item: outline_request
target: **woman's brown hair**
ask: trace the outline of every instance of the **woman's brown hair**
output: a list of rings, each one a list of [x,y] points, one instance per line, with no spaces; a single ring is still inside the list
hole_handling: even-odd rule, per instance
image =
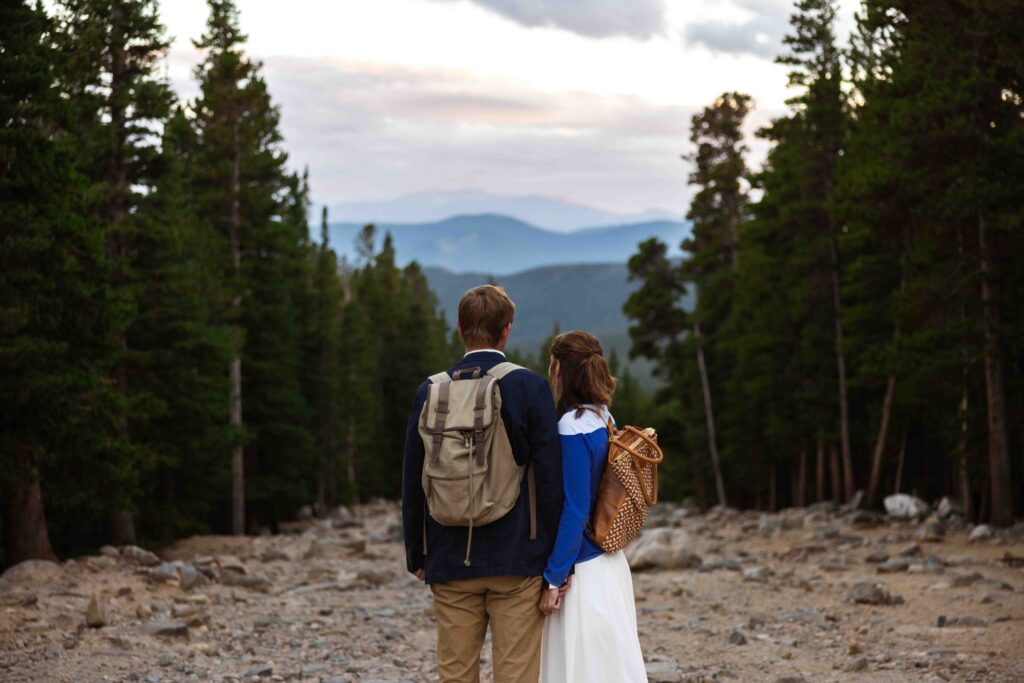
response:
[[[551,356],[559,363],[559,379],[557,408],[559,416],[571,410],[576,410],[576,417],[582,416],[585,405],[606,405],[610,406],[616,385],[616,379],[612,376],[607,362],[603,355],[603,349],[598,339],[593,335],[584,331],[572,331],[558,335],[553,341],[550,350]]]

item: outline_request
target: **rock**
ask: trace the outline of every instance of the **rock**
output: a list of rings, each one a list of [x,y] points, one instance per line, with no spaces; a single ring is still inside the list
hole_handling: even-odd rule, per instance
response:
[[[195,587],[204,586],[209,583],[209,579],[193,565],[188,563],[183,563],[178,569],[178,575],[181,588],[185,590],[190,590]]]
[[[300,671],[300,678],[304,679],[305,678],[311,677],[316,674],[321,673],[329,669],[329,665],[326,663],[317,663],[308,665],[302,667]]]
[[[846,516],[845,520],[848,525],[865,528],[877,526],[883,523],[885,519],[881,513],[873,510],[855,510]]]
[[[291,557],[286,553],[278,549],[267,549],[260,557],[260,561],[264,563],[278,561],[290,561]]]
[[[737,630],[733,630],[728,637],[728,642],[733,645],[741,646],[747,644],[747,640],[743,633]]]
[[[868,658],[861,656],[850,661],[843,669],[846,672],[858,672],[866,670],[868,667]]]
[[[145,574],[147,578],[156,583],[179,582],[179,572],[178,574],[179,563],[175,562],[170,562],[166,563],[162,563],[157,566],[145,570]]]
[[[387,584],[394,578],[393,574],[385,571],[370,569],[359,570],[356,576],[358,580],[366,582],[372,586],[377,587]]]
[[[273,667],[269,665],[254,665],[247,669],[244,675],[247,677],[253,676],[258,677],[270,677],[273,673]]]
[[[992,526],[985,524],[980,524],[973,529],[969,534],[968,541],[972,543],[988,540],[992,539],[995,535]]]
[[[876,567],[876,571],[881,574],[903,572],[907,571],[910,566],[910,561],[903,558],[891,558]]]
[[[152,567],[160,564],[160,558],[155,554],[149,551],[134,545],[128,545],[121,548],[120,553],[122,558],[136,563],[140,565]]]
[[[787,675],[775,679],[774,683],[808,683],[806,679],[801,675]]]
[[[936,514],[941,519],[948,519],[954,516],[958,516],[962,517],[964,513],[962,505],[945,495],[939,502],[936,508]]]
[[[271,587],[271,583],[269,579],[264,576],[239,574],[232,571],[226,571],[221,574],[221,583],[226,586],[234,586],[241,587],[261,592],[266,592]]]
[[[15,592],[0,593],[0,607],[29,607],[38,603],[38,598],[37,594],[32,592],[14,591]]]
[[[99,628],[105,626],[109,623],[106,608],[104,603],[100,598],[98,594],[94,594],[87,606],[85,618],[87,626],[91,628]]]
[[[970,572],[972,573],[954,576],[950,582],[951,587],[957,588],[958,587],[965,587],[970,586],[984,578],[983,575],[978,572]]]
[[[679,676],[678,665],[676,662],[648,662],[645,665],[649,683],[676,683],[680,680]]]
[[[865,557],[865,562],[872,564],[879,564],[884,562],[889,559],[889,555],[886,552],[878,550],[870,553]]]
[[[932,523],[925,523],[917,528],[914,535],[915,540],[919,542],[938,543],[943,541],[945,533],[945,529],[938,524]]]
[[[698,571],[704,573],[720,570],[724,570],[740,572],[742,568],[739,562],[730,558],[721,558],[713,561],[703,563],[698,567]]]
[[[766,581],[770,573],[767,568],[760,566],[756,566],[743,569],[743,579],[748,582],[763,583]]]
[[[900,493],[887,496],[884,500],[884,505],[887,515],[891,518],[901,520],[921,519],[927,517],[930,512],[930,506],[923,500],[915,496]]]
[[[153,621],[142,625],[142,631],[147,635],[163,637],[181,637],[188,638],[189,634],[189,629],[188,625],[180,621]]]
[[[101,555],[107,557],[116,558],[120,557],[120,553],[118,549],[111,545],[103,545],[99,551]]]
[[[865,490],[857,490],[849,502],[842,507],[843,510],[853,511],[858,510],[862,507],[865,495]]]
[[[18,587],[36,585],[48,585],[66,578],[65,570],[59,564],[46,560],[33,559],[24,561],[9,568],[0,576],[0,593],[11,591]]]
[[[891,595],[886,587],[883,583],[874,581],[861,581],[853,585],[847,595],[847,601],[856,604],[887,605],[902,604],[904,600],[900,597]]]
[[[625,550],[631,569],[640,570],[649,568],[660,569],[684,569],[696,567],[701,564],[701,558],[693,549],[693,541],[684,530],[670,528],[660,528],[643,532],[639,538]]]
[[[946,619],[940,616],[938,625],[941,627],[982,628],[986,627],[987,623],[983,620],[979,618],[970,616],[958,616]]]

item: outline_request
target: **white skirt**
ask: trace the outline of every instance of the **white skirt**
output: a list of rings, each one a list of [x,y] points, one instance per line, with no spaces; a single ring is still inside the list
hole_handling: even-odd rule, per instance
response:
[[[622,551],[611,554],[606,553],[576,565],[571,587],[563,597],[560,611],[547,618],[543,629],[540,683],[644,683],[648,681],[638,636],[635,604],[630,569]]]

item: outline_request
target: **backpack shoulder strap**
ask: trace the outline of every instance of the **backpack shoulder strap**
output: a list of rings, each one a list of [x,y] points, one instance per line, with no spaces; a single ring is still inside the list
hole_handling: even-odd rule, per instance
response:
[[[438,384],[452,381],[452,379],[448,372],[444,371],[433,375],[428,378],[428,381],[432,384]]]
[[[494,377],[499,381],[512,372],[518,370],[526,370],[524,367],[508,361],[506,361],[495,365],[486,373]]]

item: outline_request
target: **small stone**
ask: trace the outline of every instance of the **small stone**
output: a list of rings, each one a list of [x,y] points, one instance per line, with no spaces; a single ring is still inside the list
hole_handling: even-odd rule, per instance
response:
[[[900,493],[885,497],[884,501],[884,505],[887,515],[894,519],[908,520],[911,519],[922,519],[928,516],[930,512],[930,507],[927,502],[915,496]]]
[[[747,640],[743,633],[738,630],[733,630],[728,637],[728,642],[733,645],[741,646],[747,644]]]
[[[922,549],[918,543],[914,543],[910,545],[899,551],[898,556],[901,557],[916,557],[922,555]]]
[[[272,676],[273,672],[273,667],[269,665],[254,665],[247,669],[244,675],[247,677],[255,677],[259,678]]]
[[[854,655],[858,655],[863,653],[863,647],[858,641],[854,640],[849,643],[848,650],[848,654],[852,656]]]
[[[678,664],[674,661],[670,662],[649,662],[645,664],[646,671],[649,683],[677,683],[679,680]]]
[[[105,545],[100,548],[100,555],[108,557],[117,558],[121,555],[117,548],[111,545]]]
[[[182,637],[187,638],[189,635],[189,626],[183,622],[177,621],[155,621],[146,623],[142,626],[142,630],[146,635],[165,637]]]
[[[121,547],[120,553],[121,557],[144,566],[155,566],[160,564],[160,560],[158,556],[151,552],[134,545]]]
[[[37,594],[29,592],[22,592],[18,592],[4,593],[0,593],[0,606],[7,607],[28,607],[34,605],[38,602],[38,598]]]
[[[872,564],[880,564],[884,562],[889,559],[889,555],[883,551],[874,551],[865,556],[865,562]]]
[[[922,524],[915,532],[914,537],[918,542],[938,543],[943,541],[945,531],[939,524],[931,523]]]
[[[178,570],[180,585],[183,590],[190,590],[195,587],[203,586],[209,583],[209,579],[192,564],[184,563]]]
[[[847,597],[847,601],[857,604],[885,605],[902,604],[903,600],[901,597],[891,595],[885,585],[880,582],[868,581],[863,581],[856,584],[849,590]]]
[[[945,627],[985,628],[988,624],[983,620],[979,618],[971,616],[957,616],[946,620]]]
[[[224,571],[221,576],[221,583],[226,586],[236,586],[262,592],[269,590],[271,583],[269,579],[263,576],[239,574],[232,571]]]
[[[98,594],[94,594],[88,604],[86,611],[86,625],[91,628],[99,628],[108,625],[108,617],[105,605],[101,600]]]
[[[984,524],[980,524],[973,529],[969,535],[968,541],[972,543],[988,540],[994,537],[994,530],[990,525]]]
[[[801,675],[787,675],[775,679],[774,683],[807,683],[807,680]]]
[[[984,578],[983,575],[977,572],[970,572],[972,573],[954,576],[949,584],[954,588],[959,587],[965,587],[970,586]]]
[[[876,571],[881,574],[904,572],[908,570],[910,563],[908,560],[901,558],[892,558],[877,566]]]
[[[844,667],[844,671],[849,672],[858,672],[866,670],[868,667],[868,658],[861,656],[852,660]]]
[[[325,671],[330,667],[327,663],[316,663],[308,665],[302,667],[300,671],[300,678],[306,678]]]
[[[765,567],[759,566],[753,566],[755,567],[750,567],[743,570],[743,577],[744,581],[758,583],[764,583],[766,580],[769,573]]]

